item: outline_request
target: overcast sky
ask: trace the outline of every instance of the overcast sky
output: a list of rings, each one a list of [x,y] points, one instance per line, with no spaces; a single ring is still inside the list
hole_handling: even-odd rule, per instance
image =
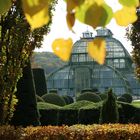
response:
[[[82,32],[86,31],[87,29],[92,32],[94,36],[96,34],[95,30],[94,30],[89,26],[79,23],[81,22],[76,21],[74,28],[75,34],[70,31],[69,30],[67,26],[65,16],[66,18],[66,6],[64,1],[62,0],[58,0],[58,3],[56,7],[56,11],[54,12],[53,23],[51,26],[51,32],[46,36],[44,36],[44,40],[43,43],[42,48],[34,50],[37,51],[41,51],[39,52],[46,51],[52,51],[51,45],[54,39],[55,40],[57,38],[67,38],[71,37],[73,39],[73,43],[74,42],[79,39],[82,35]],[[119,40],[124,46],[128,51],[129,52],[133,51],[129,41],[126,39],[125,34],[126,33],[125,28],[117,25],[114,19],[106,26],[113,32],[115,38]],[[116,10],[121,8],[122,7],[118,4],[117,0],[104,0],[112,7],[113,11],[117,11]]]

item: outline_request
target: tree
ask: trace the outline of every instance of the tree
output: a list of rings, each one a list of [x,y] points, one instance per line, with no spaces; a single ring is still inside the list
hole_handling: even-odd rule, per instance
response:
[[[138,7],[137,11],[137,15],[138,17],[137,21],[132,24],[130,28],[127,28],[127,34],[126,34],[128,38],[131,42],[133,47],[132,56],[134,62],[136,67],[135,71],[138,79],[140,80],[140,11]]]
[[[14,107],[16,102],[15,101],[13,105],[14,98],[14,94],[16,90],[16,86],[18,81],[22,75],[22,71],[23,69],[26,65],[35,47],[40,47],[43,39],[43,35],[48,33],[49,31],[49,26],[51,23],[51,19],[48,24],[40,28],[33,31],[31,31],[30,27],[26,20],[21,7],[21,0],[15,1],[17,0],[13,0],[12,5],[8,12],[4,13],[5,14],[0,15],[0,124],[6,124],[12,116],[12,112],[13,112],[15,107]],[[49,7],[49,12],[51,18],[52,16],[51,12],[54,8],[54,5],[56,1],[54,0]]]
[[[106,100],[104,101],[101,109],[99,122],[102,124],[103,123],[117,123],[119,120],[119,116],[118,109],[117,105],[116,100],[113,94],[112,90],[111,88],[108,92],[108,96]]]

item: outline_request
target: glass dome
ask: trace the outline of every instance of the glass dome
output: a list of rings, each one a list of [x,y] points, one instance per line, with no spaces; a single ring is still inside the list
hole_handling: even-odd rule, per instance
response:
[[[73,49],[69,63],[65,66],[61,68],[50,74],[51,75],[47,78],[47,82],[48,90],[55,89],[57,89],[59,94],[67,94],[71,96],[74,96],[83,89],[86,88],[95,88],[99,90],[100,92],[104,92],[107,88],[112,88],[114,92],[118,95],[124,94],[125,93],[140,94],[140,85],[136,78],[134,76],[134,70],[133,63],[129,54],[122,44],[121,42],[114,38],[112,33],[109,29],[103,28],[97,30],[97,35],[93,37],[93,36],[92,32],[87,31],[83,33],[83,35],[80,39],[74,43]],[[98,64],[88,55],[87,50],[87,44],[95,39],[96,38],[104,38],[106,42],[106,56],[105,63],[104,65],[100,65]]]

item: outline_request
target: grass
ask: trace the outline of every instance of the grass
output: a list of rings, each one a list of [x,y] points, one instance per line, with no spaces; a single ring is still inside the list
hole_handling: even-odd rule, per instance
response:
[[[131,104],[136,107],[139,108],[140,108],[140,100],[136,100],[131,103]]]

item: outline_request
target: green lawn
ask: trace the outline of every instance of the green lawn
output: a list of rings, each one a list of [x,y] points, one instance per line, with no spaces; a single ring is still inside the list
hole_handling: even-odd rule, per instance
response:
[[[140,108],[140,100],[136,100],[131,103],[131,104],[136,107]]]

